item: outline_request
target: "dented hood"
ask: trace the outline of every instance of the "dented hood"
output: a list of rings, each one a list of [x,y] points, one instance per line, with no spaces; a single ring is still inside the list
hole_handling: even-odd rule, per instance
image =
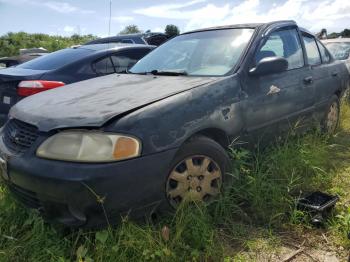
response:
[[[207,84],[216,80],[218,78],[210,77],[168,76],[139,75],[129,74],[116,75],[118,74],[113,74],[76,83],[52,90],[40,93],[22,100],[13,107],[10,112],[10,117],[15,118],[34,125],[43,131],[47,131],[58,128],[73,127],[101,126],[108,120],[121,114],[157,101],[192,88]]]

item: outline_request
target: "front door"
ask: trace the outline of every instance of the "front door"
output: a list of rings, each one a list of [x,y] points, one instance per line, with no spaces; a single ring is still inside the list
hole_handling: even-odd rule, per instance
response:
[[[246,105],[246,131],[254,136],[258,134],[260,138],[270,138],[275,136],[279,136],[281,132],[285,132],[289,129],[293,129],[298,122],[296,121],[297,117],[307,117],[307,112],[311,111],[313,104],[313,95],[314,90],[312,81],[306,81],[310,75],[310,69],[305,66],[303,51],[298,31],[295,27],[272,32],[258,50],[255,56],[255,64],[265,57],[271,57],[278,56],[286,58],[288,62],[288,69],[282,72],[273,74],[257,76],[248,76],[244,85],[246,89],[245,91],[247,95],[245,101]]]

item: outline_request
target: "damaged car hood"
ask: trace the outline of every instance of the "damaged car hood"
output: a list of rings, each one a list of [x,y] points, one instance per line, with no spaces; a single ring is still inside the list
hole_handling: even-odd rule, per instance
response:
[[[112,118],[131,110],[136,109],[189,89],[210,83],[218,79],[214,77],[197,77],[175,76],[136,75],[120,74],[122,75],[113,74],[76,83],[52,90],[43,92],[27,98],[16,104],[10,111],[10,118],[15,118],[36,126],[42,131],[48,131],[53,129],[69,127],[99,127]]]

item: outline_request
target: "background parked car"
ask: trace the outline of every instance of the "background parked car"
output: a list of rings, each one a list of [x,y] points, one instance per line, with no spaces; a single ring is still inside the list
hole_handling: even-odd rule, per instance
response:
[[[349,78],[350,76],[350,38],[336,38],[334,39],[327,39],[322,41],[327,47],[330,52],[331,52],[335,59],[339,60],[344,61],[349,72]],[[347,100],[350,101],[350,82],[345,95]]]
[[[162,33],[148,32],[150,33],[129,34],[125,35],[121,35],[103,38],[97,39],[86,43],[85,45],[104,43],[119,43],[140,44],[145,44],[158,46],[168,40],[168,36],[166,34]]]
[[[72,48],[63,49],[22,64],[15,67],[7,68],[0,70],[0,125],[6,121],[9,110],[15,103],[24,97],[50,89],[91,78],[118,72],[119,73],[124,72],[154,48],[154,46],[146,45],[114,44],[94,44],[96,45],[83,46]]]
[[[28,49],[20,49],[19,52],[20,54],[17,56],[8,57],[4,57],[0,58],[0,67],[4,68],[13,66],[26,62],[49,53],[46,49],[42,48],[30,48]]]
[[[94,226],[104,224],[108,221],[115,223],[121,214],[140,215],[158,208],[176,207],[185,199],[208,202],[219,194],[223,184],[229,185],[229,159],[226,149],[236,137],[253,144],[266,134],[275,136],[286,135],[297,122],[301,128],[311,128],[317,120],[325,132],[334,133],[339,119],[339,100],[349,79],[347,70],[342,62],[334,60],[325,47],[309,32],[299,28],[294,21],[281,21],[264,24],[249,24],[205,29],[183,34],[168,41],[143,58],[129,70],[130,74],[116,74],[88,80],[39,94],[21,101],[10,110],[11,118],[1,130],[0,150],[2,174],[10,190],[27,206],[40,209],[46,218],[71,226]],[[95,199],[103,197],[103,206]]]
[[[330,52],[331,52],[335,59],[342,60],[345,62],[350,74],[350,38],[338,38],[334,39],[330,39],[322,40],[322,41],[327,47]]]

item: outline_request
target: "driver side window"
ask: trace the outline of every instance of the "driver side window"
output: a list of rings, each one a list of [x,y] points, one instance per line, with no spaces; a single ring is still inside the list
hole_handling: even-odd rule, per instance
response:
[[[296,29],[289,29],[287,30],[277,31],[271,34],[265,43],[260,49],[256,55],[255,59],[257,63],[264,58],[269,57],[273,57],[277,56],[285,58],[288,62],[288,70],[298,68],[304,67],[304,62],[303,53],[298,33]]]

